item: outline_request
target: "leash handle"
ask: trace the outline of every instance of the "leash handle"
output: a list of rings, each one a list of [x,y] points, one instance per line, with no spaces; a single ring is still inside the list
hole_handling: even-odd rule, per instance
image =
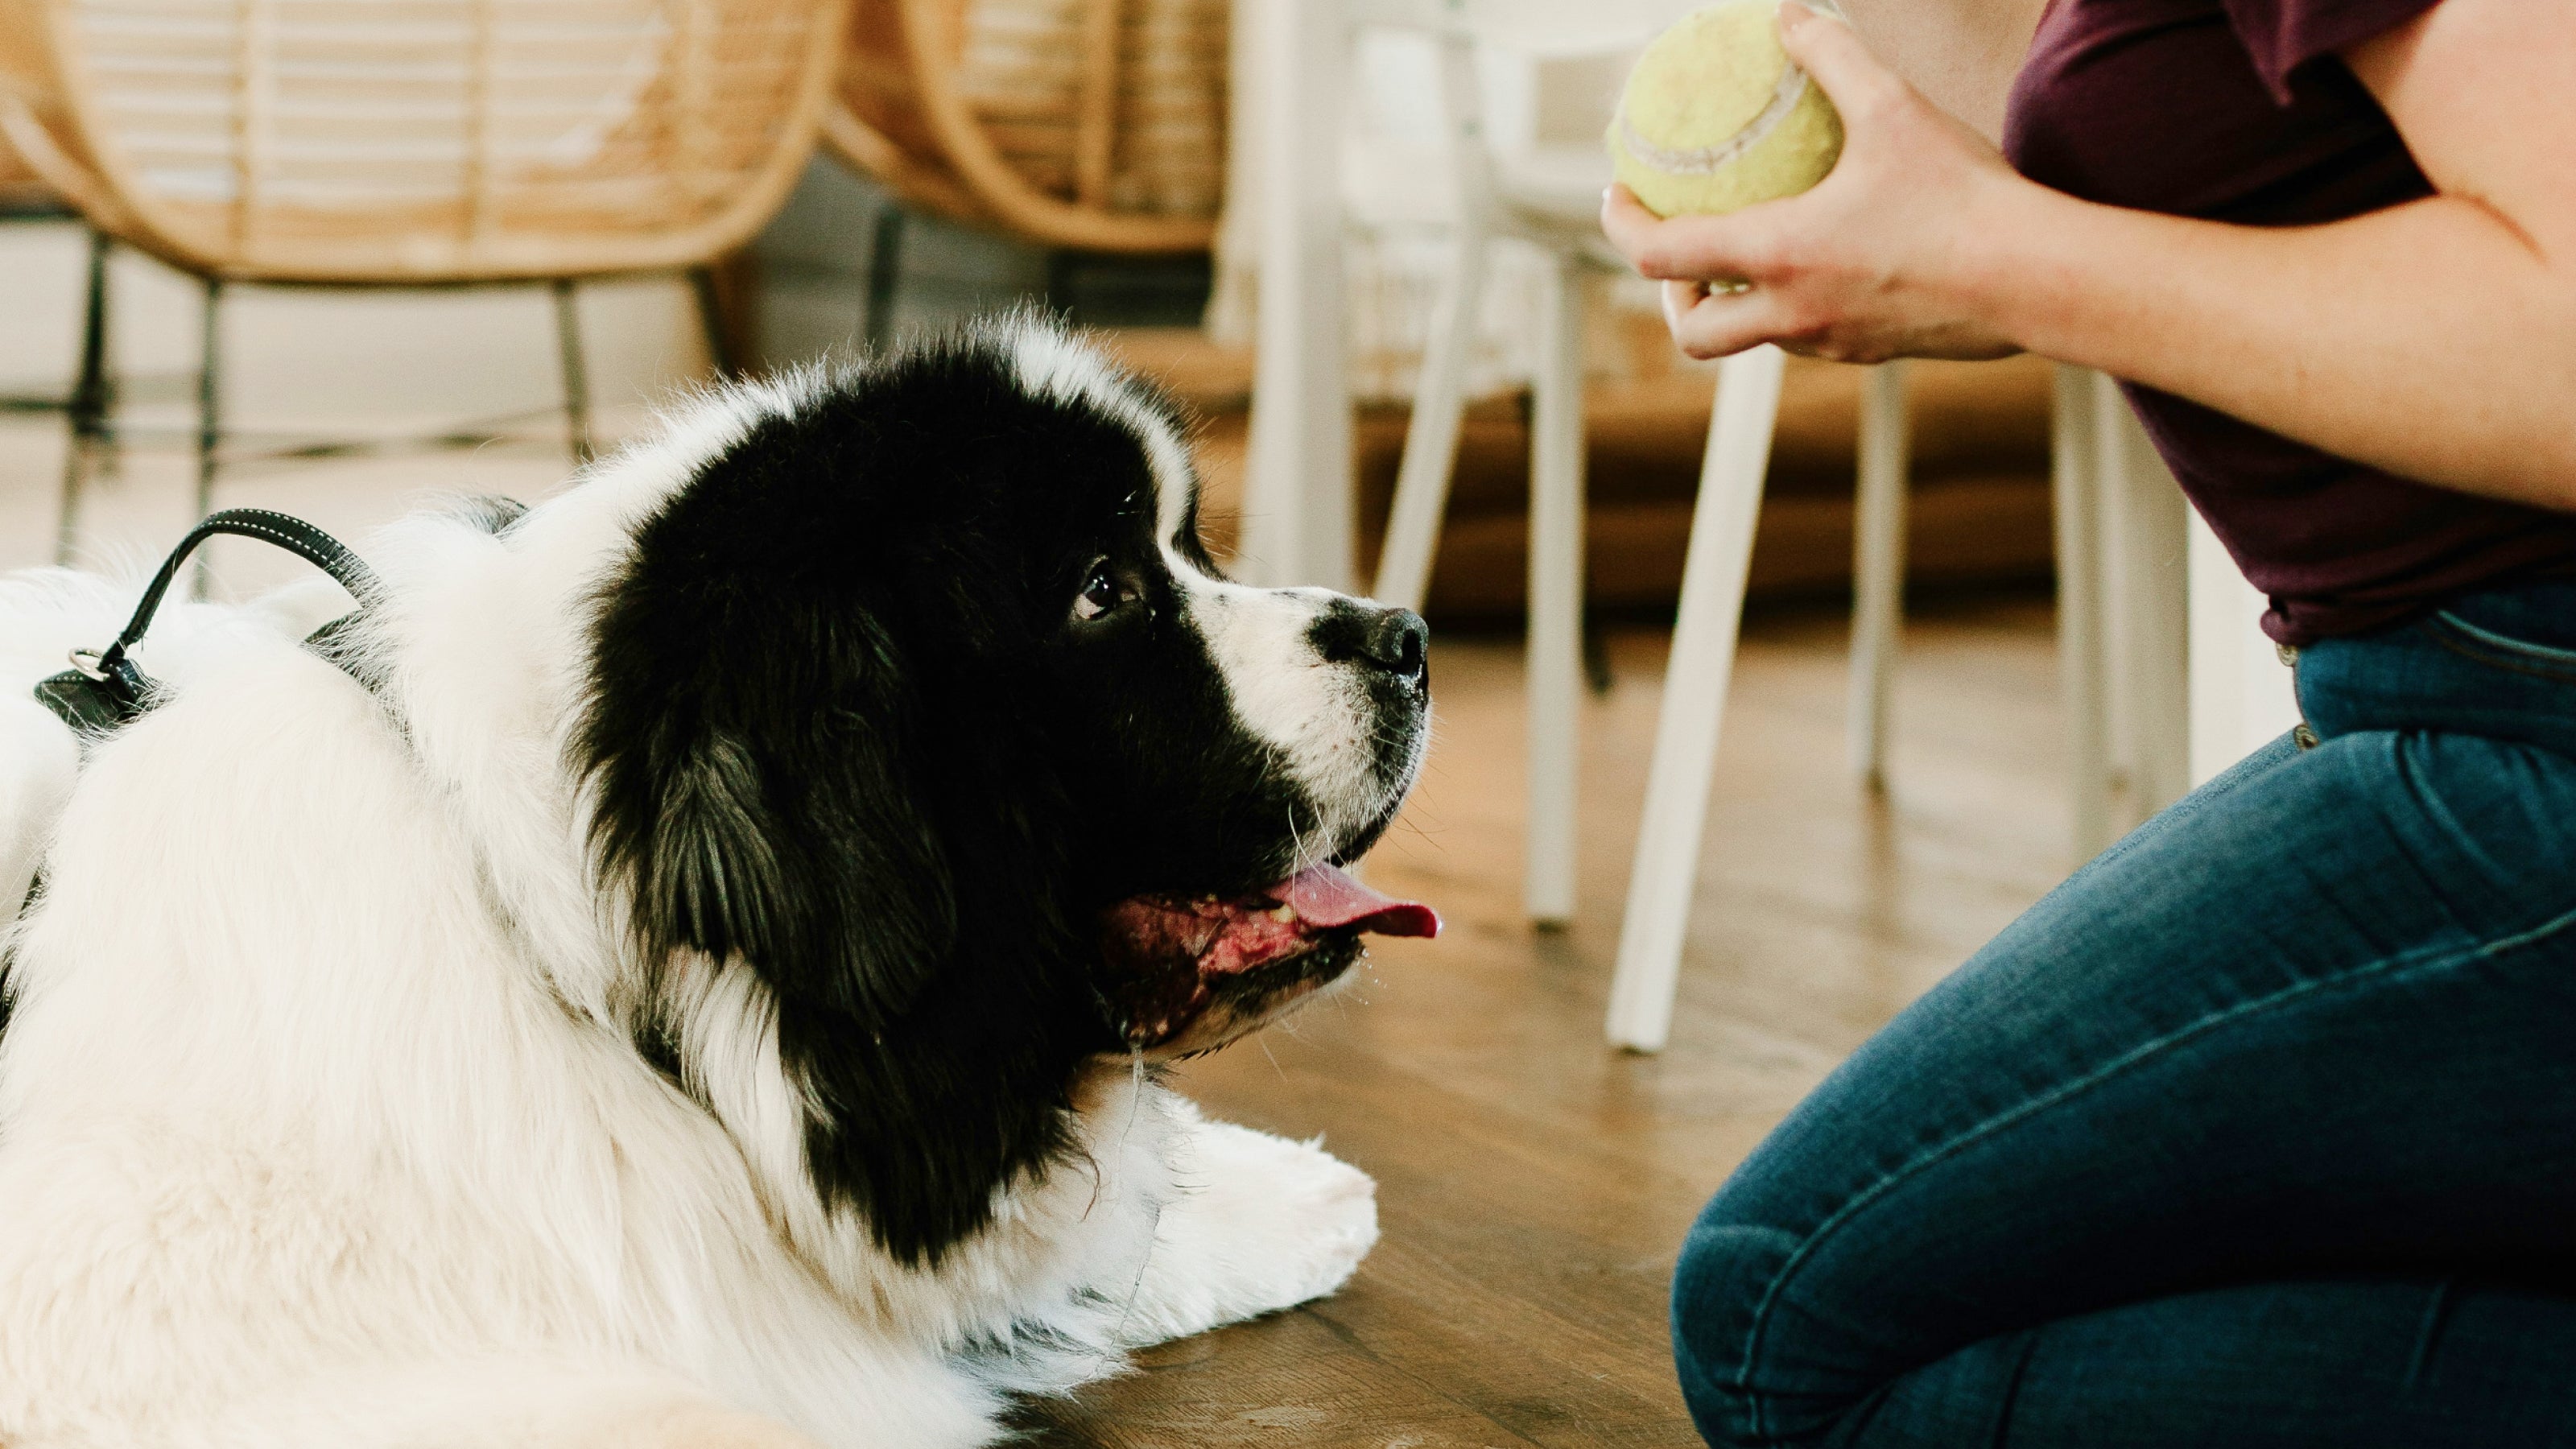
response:
[[[130,657],[130,651],[146,633],[167,590],[192,552],[206,540],[221,533],[249,537],[286,549],[325,571],[356,598],[362,609],[381,596],[382,587],[375,573],[336,539],[300,519],[265,509],[245,508],[216,512],[195,525],[159,568],[122,633],[104,651],[73,650],[72,670],[43,680],[35,688],[35,697],[86,738],[108,733],[145,711],[152,686]]]
[[[366,564],[336,539],[302,520],[266,509],[238,508],[213,513],[194,526],[169,555],[144,592],[131,619],[115,641],[93,661],[75,659],[76,665],[138,707],[149,683],[127,656],[147,631],[166,592],[189,556],[207,539],[222,534],[251,537],[288,550],[316,565],[347,589],[363,607],[381,592],[380,580]]]

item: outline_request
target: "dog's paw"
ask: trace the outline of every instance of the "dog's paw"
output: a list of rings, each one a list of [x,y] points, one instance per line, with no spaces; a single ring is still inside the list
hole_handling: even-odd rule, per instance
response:
[[[1324,1151],[1319,1142],[1294,1142],[1226,1124],[1210,1126],[1257,1140],[1273,1167],[1266,1180],[1273,1190],[1267,1201],[1279,1229],[1271,1307],[1285,1307],[1334,1293],[1350,1278],[1380,1235],[1373,1177]]]
[[[1173,1337],[1292,1306],[1331,1294],[1349,1279],[1378,1237],[1374,1182],[1366,1173],[1332,1156],[1315,1143],[1292,1141],[1231,1124],[1197,1119],[1193,1111],[1173,1158],[1181,1194],[1164,1208],[1131,1331],[1137,1343]]]

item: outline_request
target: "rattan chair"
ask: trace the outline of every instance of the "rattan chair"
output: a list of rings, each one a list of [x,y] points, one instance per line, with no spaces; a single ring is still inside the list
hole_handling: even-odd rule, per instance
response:
[[[12,216],[41,210],[54,200],[52,194],[35,173],[4,141],[0,139],[0,216]]]
[[[726,364],[710,264],[743,244],[783,201],[810,151],[836,71],[848,0],[26,0],[0,0],[0,135],[106,239],[129,244],[204,280],[206,340],[198,436],[200,511],[209,510],[220,441],[218,310],[227,283],[375,286],[552,283],[572,450],[586,457],[589,431],[572,286],[581,277],[683,269],[695,280],[719,366]],[[63,518],[67,540],[86,453],[105,428],[77,407]],[[94,251],[84,388],[99,376],[105,275]]]
[[[912,205],[1056,247],[1119,253],[1181,253],[1208,248],[1223,194],[1228,0],[855,0],[841,74],[823,132],[832,151]],[[890,257],[893,235],[880,231],[879,254]]]

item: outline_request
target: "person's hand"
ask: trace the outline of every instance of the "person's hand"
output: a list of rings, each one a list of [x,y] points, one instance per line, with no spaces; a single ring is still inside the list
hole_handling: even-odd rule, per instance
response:
[[[1970,298],[1971,268],[2020,191],[2038,189],[2015,174],[1986,141],[1934,107],[1873,57],[1847,25],[1785,0],[1779,9],[1783,46],[1833,101],[1845,124],[1845,145],[1832,172],[1811,191],[1721,216],[1655,217],[1622,185],[1606,193],[1601,224],[1610,242],[1648,278],[1661,280],[1667,325],[1680,349],[1694,358],[1722,357],[1769,341],[1799,353],[1843,361],[1874,362],[1898,356],[1997,357],[2019,350],[2015,342],[1981,320]]]

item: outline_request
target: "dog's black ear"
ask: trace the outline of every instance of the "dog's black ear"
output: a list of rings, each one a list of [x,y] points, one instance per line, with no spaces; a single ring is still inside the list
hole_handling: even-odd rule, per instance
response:
[[[1037,751],[1008,733],[1026,711],[979,694],[960,615],[990,603],[949,599],[920,607],[942,572],[919,575],[899,515],[853,491],[856,423],[804,417],[764,422],[637,528],[634,552],[598,593],[591,698],[575,742],[603,888],[626,903],[652,1009],[636,1021],[638,1051],[702,1088],[704,1072],[753,1070],[747,1063],[686,1060],[687,1028],[655,977],[681,951],[757,972],[773,1008],[780,1063],[806,1108],[806,1170],[824,1202],[860,1215],[879,1244],[905,1262],[929,1262],[989,1222],[997,1190],[1069,1150],[1071,1078],[1086,1056],[1118,1046],[1101,1019],[1082,953],[1097,943],[1067,920],[1043,783],[1010,774]]]
[[[687,661],[693,641],[641,627],[628,639],[603,620],[599,683],[582,741],[591,768],[593,849],[608,876],[624,887],[635,941],[649,964],[682,949],[754,964],[773,991],[866,1023],[887,1023],[903,1012],[954,944],[955,916],[943,848],[912,787],[913,711],[892,658],[856,619],[830,632],[863,637],[768,641],[759,627],[700,643],[714,655]],[[740,652],[784,646],[805,651],[798,661]],[[693,677],[654,678],[694,662]]]

